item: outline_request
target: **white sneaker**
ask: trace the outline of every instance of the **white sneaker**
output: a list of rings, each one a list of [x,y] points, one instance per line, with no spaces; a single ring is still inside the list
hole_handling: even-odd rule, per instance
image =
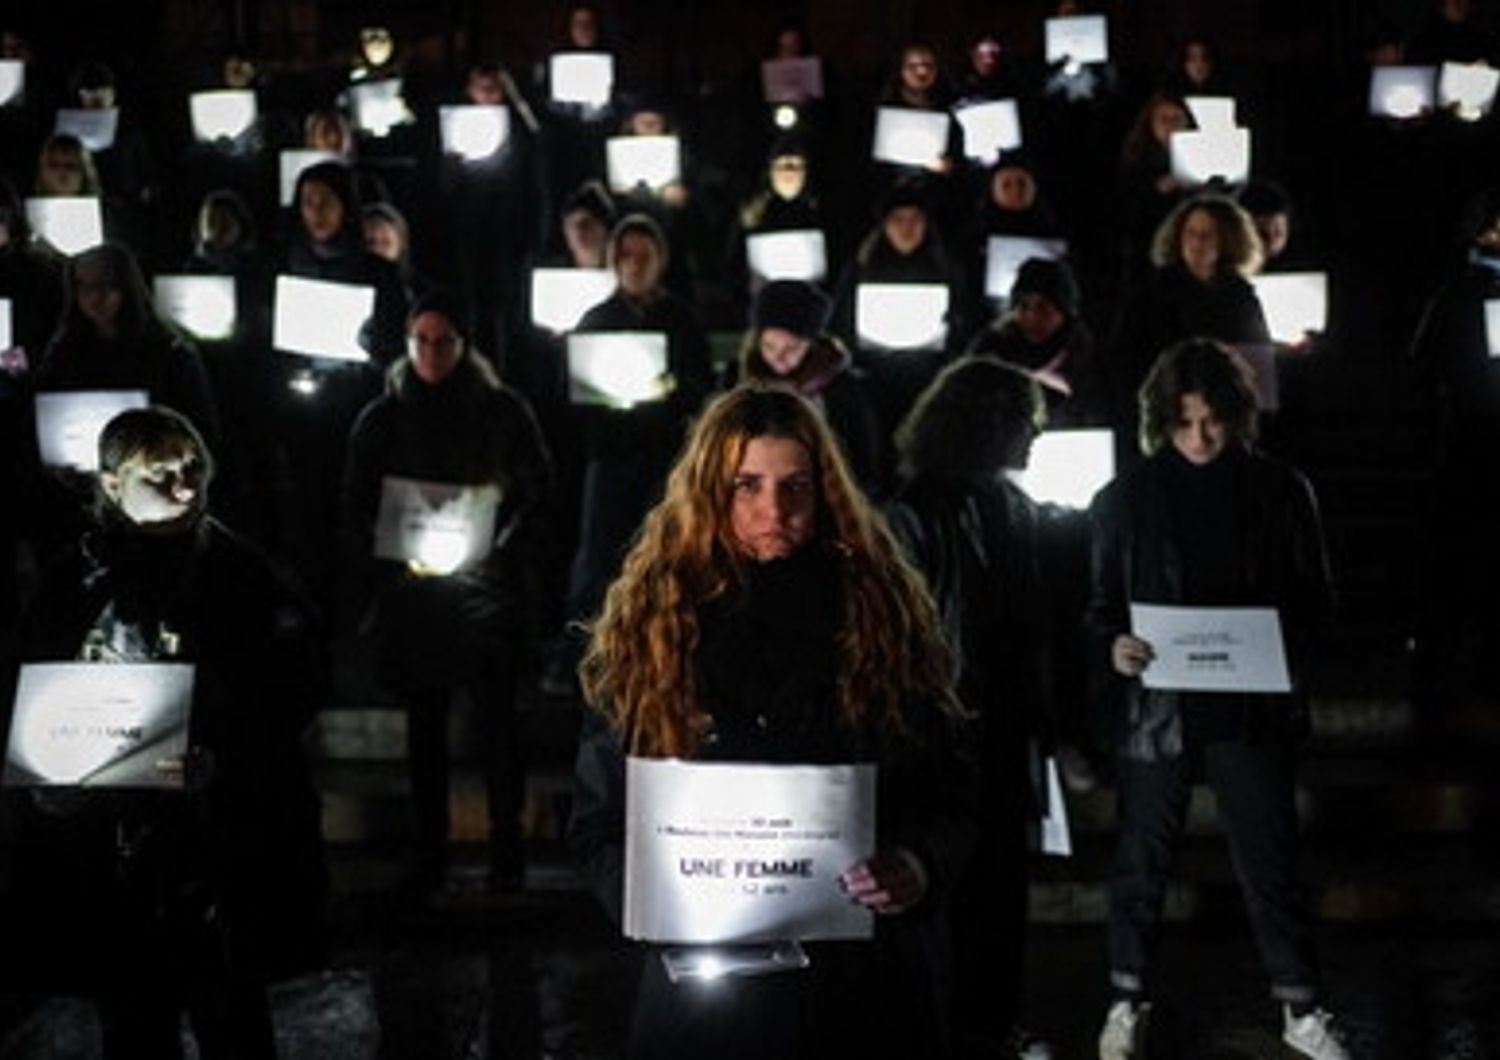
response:
[[[1332,1015],[1322,1008],[1316,1008],[1301,1017],[1294,1016],[1289,1006],[1283,1006],[1284,1026],[1283,1040],[1287,1045],[1301,1054],[1314,1060],[1349,1060],[1350,1056],[1341,1040]]]
[[[1099,1040],[1099,1060],[1138,1060],[1145,1055],[1146,1026],[1150,1012],[1150,1003],[1137,1003],[1126,1000],[1120,1000],[1113,1003],[1109,1009]]]

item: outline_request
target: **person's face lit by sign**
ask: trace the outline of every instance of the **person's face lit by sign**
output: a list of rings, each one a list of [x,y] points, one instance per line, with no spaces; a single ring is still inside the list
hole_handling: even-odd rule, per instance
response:
[[[608,233],[606,226],[595,214],[585,209],[576,209],[563,216],[563,234],[575,268],[602,268],[605,264]]]
[[[477,70],[470,73],[466,83],[466,94],[469,104],[485,106],[498,106],[504,103],[504,88],[499,74],[492,71]]]
[[[363,223],[363,232],[366,248],[380,258],[393,263],[400,262],[404,250],[400,233],[396,226],[386,219],[379,217],[367,217]]]
[[[229,55],[224,61],[222,71],[223,80],[226,87],[233,89],[247,89],[252,87],[255,79],[256,71],[254,63],[246,57],[238,55]]]
[[[81,109],[90,110],[103,110],[115,107],[117,98],[115,87],[107,84],[90,88],[79,88],[78,93],[79,105]]]
[[[919,208],[914,206],[900,206],[888,212],[883,223],[883,229],[886,240],[899,255],[908,255],[916,251],[925,241],[927,225],[925,213]]]
[[[1190,85],[1201,86],[1207,83],[1213,75],[1214,62],[1212,52],[1208,45],[1201,41],[1188,42],[1184,50],[1183,61],[1183,73]]]
[[[300,196],[299,209],[304,229],[311,238],[318,242],[326,242],[333,239],[342,230],[345,220],[344,204],[334,190],[317,180],[308,180],[303,183]]]
[[[418,315],[412,320],[409,331],[408,354],[413,370],[419,378],[430,385],[441,383],[453,370],[463,354],[463,340],[446,316],[435,311],[427,311]]]
[[[653,296],[658,290],[663,269],[662,253],[655,240],[649,236],[638,232],[627,232],[620,239],[616,248],[614,265],[620,290],[628,298],[643,299]]]
[[[1204,466],[1211,463],[1222,454],[1227,443],[1227,432],[1223,423],[1201,394],[1197,392],[1190,392],[1180,397],[1178,419],[1171,431],[1171,443],[1182,457],[1196,466]]]
[[[807,170],[805,158],[794,155],[788,155],[775,157],[771,163],[769,174],[772,191],[779,198],[785,201],[791,201],[801,195],[805,187]]]
[[[1168,146],[1172,134],[1187,129],[1190,124],[1190,117],[1186,110],[1174,102],[1161,100],[1154,108],[1151,115],[1150,126],[1153,139],[1164,148]]]
[[[1019,295],[1014,306],[1014,317],[1018,328],[1026,341],[1034,345],[1041,345],[1050,340],[1065,324],[1066,316],[1048,297],[1032,292]]]
[[[1254,226],[1262,241],[1265,261],[1269,261],[1280,255],[1285,249],[1289,239],[1289,216],[1283,212],[1254,215],[1252,219]]]
[[[970,54],[973,71],[979,78],[986,79],[996,77],[1000,68],[1002,49],[1000,43],[993,38],[985,37],[978,41],[973,47]]]
[[[54,145],[46,148],[41,158],[38,176],[38,192],[43,195],[62,196],[75,196],[83,194],[84,174],[83,160],[77,149],[67,146]]]
[[[575,8],[570,14],[568,26],[569,41],[574,48],[585,50],[595,48],[599,40],[599,26],[594,12],[586,8]]]
[[[632,115],[630,121],[630,134],[636,136],[656,136],[665,135],[667,131],[667,125],[666,118],[661,112],[647,109],[639,111]]]
[[[749,439],[732,483],[731,529],[734,540],[746,556],[758,562],[788,557],[808,543],[815,532],[818,502],[816,480],[810,455],[802,444],[794,439],[764,436]]]
[[[376,68],[385,66],[392,58],[394,51],[394,42],[391,32],[386,27],[368,27],[360,31],[359,42],[363,59],[368,66]]]
[[[1202,209],[1190,212],[1184,221],[1181,234],[1181,255],[1184,266],[1197,279],[1203,282],[1209,282],[1216,274],[1220,253],[1218,225],[1210,213]]]
[[[902,87],[912,93],[926,93],[936,85],[938,71],[936,57],[928,48],[909,48],[903,54],[900,71],[900,79]]]
[[[100,473],[100,487],[109,499],[127,519],[142,529],[164,533],[185,529],[206,507],[205,470],[203,462],[191,446],[184,443],[156,454],[135,454],[114,471]]]
[[[200,217],[200,237],[203,243],[216,250],[224,250],[234,248],[241,243],[244,233],[239,216],[231,209],[221,203],[214,203],[204,210]]]
[[[761,357],[776,375],[786,377],[796,372],[805,360],[811,344],[808,338],[779,327],[766,327],[759,333],[758,346]]]
[[[311,149],[327,151],[342,155],[347,154],[352,144],[352,134],[349,128],[339,115],[330,112],[317,115],[307,127],[306,146]]]
[[[775,42],[775,59],[790,59],[802,57],[805,53],[806,43],[800,31],[794,28],[784,28],[777,35]]]
[[[95,329],[102,338],[115,338],[118,332],[119,316],[123,300],[123,292],[107,271],[97,265],[91,263],[78,266],[75,271],[74,292],[75,303],[79,312]]]
[[[1004,210],[1015,212],[1023,212],[1031,208],[1035,201],[1037,191],[1035,181],[1030,172],[1020,166],[1004,166],[995,172],[991,181],[991,196],[995,205]]]
[[[1490,218],[1487,224],[1478,234],[1475,238],[1476,244],[1482,248],[1493,253],[1500,253],[1500,212]]]

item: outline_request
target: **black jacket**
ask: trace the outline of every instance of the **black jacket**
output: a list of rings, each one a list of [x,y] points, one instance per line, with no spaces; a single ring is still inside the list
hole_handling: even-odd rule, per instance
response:
[[[1169,446],[1112,482],[1093,503],[1092,590],[1086,619],[1093,657],[1105,675],[1104,705],[1117,751],[1136,760],[1153,761],[1181,754],[1185,748],[1183,710],[1202,704],[1211,695],[1215,717],[1232,717],[1241,736],[1248,740],[1289,739],[1299,736],[1306,724],[1305,681],[1317,635],[1332,611],[1332,581],[1315,498],[1308,480],[1295,469],[1258,452],[1228,449],[1209,468],[1231,478],[1223,485],[1235,508],[1224,520],[1234,528],[1235,539],[1222,543],[1235,568],[1225,573],[1230,598],[1195,599],[1187,587],[1198,572],[1187,570],[1183,554],[1192,548],[1173,521],[1174,493],[1180,492],[1183,475],[1208,470],[1192,467]],[[1268,606],[1279,610],[1294,691],[1286,696],[1199,694],[1147,689],[1137,680],[1115,674],[1109,662],[1113,638],[1130,630],[1129,604]]]

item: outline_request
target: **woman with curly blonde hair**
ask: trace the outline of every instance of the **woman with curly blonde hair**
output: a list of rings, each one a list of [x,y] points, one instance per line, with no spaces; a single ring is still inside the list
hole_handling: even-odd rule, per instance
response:
[[[813,964],[803,971],[738,982],[713,994],[669,983],[656,960],[646,961],[632,1038],[632,1055],[845,1055],[853,1042],[911,1042],[902,1055],[942,1055],[945,1039],[941,896],[971,842],[970,771],[957,749],[958,710],[951,689],[951,661],[931,598],[884,523],[854,485],[836,442],[815,408],[788,389],[750,385],[721,396],[707,407],[607,596],[581,667],[584,694],[593,707],[579,750],[571,840],[587,862],[606,908],[619,920],[623,888],[625,755],[724,761],[818,764],[877,763],[877,852],[842,873],[847,896],[877,913],[875,943],[808,943]]]

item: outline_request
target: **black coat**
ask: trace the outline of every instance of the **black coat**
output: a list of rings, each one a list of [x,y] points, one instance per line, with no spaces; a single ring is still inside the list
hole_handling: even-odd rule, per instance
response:
[[[798,556],[754,567],[742,592],[700,608],[700,643],[695,658],[703,708],[711,720],[697,757],[721,761],[834,764],[871,761],[879,763],[877,832],[881,846],[901,845],[915,853],[929,871],[931,890],[918,909],[878,921],[874,943],[808,943],[812,967],[806,971],[721,983],[711,992],[669,985],[654,948],[648,949],[631,1050],[637,1056],[787,1057],[853,1054],[946,1056],[944,900],[972,847],[974,810],[971,768],[960,752],[948,719],[929,706],[910,709],[911,739],[896,744],[852,733],[836,720],[836,635],[842,604],[837,559],[809,549]],[[620,737],[599,715],[590,713],[578,752],[570,842],[585,862],[605,909],[619,923],[623,893],[625,758]]]
[[[1293,739],[1306,725],[1305,681],[1318,634],[1332,610],[1332,581],[1315,498],[1308,480],[1295,469],[1258,452],[1229,449],[1206,469],[1192,467],[1169,446],[1105,487],[1093,503],[1092,591],[1086,620],[1092,655],[1105,674],[1104,706],[1117,751],[1136,760],[1153,761],[1181,754],[1185,747],[1183,712],[1212,696],[1215,717],[1231,717],[1241,737],[1252,740]],[[1286,696],[1195,694],[1146,689],[1139,681],[1115,674],[1109,662],[1113,638],[1130,630],[1129,604],[1272,606],[1279,611],[1294,691]],[[1181,494],[1183,476],[1207,471],[1229,477],[1222,490],[1234,506],[1223,521],[1234,528],[1234,539],[1219,543],[1232,568],[1221,573],[1219,599],[1197,599],[1187,586],[1202,573],[1188,569],[1184,556],[1199,547],[1185,540],[1174,519],[1174,494]]]
[[[201,788],[184,792],[90,792],[59,813],[46,811],[24,791],[6,793],[12,893],[2,905],[14,918],[12,970],[35,981],[55,978],[88,986],[152,974],[158,968],[187,979],[212,967],[268,977],[313,966],[321,960],[321,911],[327,883],[322,861],[319,804],[301,748],[301,734],[327,689],[321,633],[301,594],[263,554],[212,519],[204,519],[195,531],[166,537],[139,534],[117,524],[98,531],[48,573],[24,628],[21,658],[30,661],[74,660],[108,606],[117,620],[158,643],[154,630],[169,629],[179,635],[176,659],[196,665],[189,741],[210,763]],[[119,836],[129,836],[135,854],[122,854]]]

